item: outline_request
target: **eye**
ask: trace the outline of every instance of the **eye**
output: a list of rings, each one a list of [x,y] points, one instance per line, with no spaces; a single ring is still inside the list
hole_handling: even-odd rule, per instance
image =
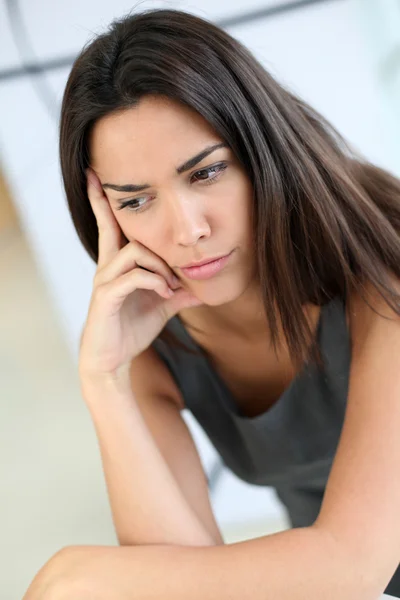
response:
[[[221,164],[214,165],[195,172],[192,176],[192,178],[197,178],[198,182],[202,185],[209,185],[215,182],[219,179],[223,172],[228,166],[226,163],[219,163]],[[117,209],[117,211],[129,206],[129,212],[140,212],[146,208],[149,203],[144,196],[130,200],[122,201]],[[210,173],[210,172],[214,172],[216,174],[212,177],[202,177],[202,175],[206,175]],[[141,203],[140,201],[146,201]]]
[[[149,202],[141,203],[138,201],[147,200],[143,197],[139,197],[141,198],[131,199],[132,200],[121,201],[121,202],[117,209],[118,210],[124,209],[125,207],[129,207],[129,211],[132,212],[139,212],[142,210],[144,210],[148,203]]]
[[[200,177],[200,180],[204,182],[206,184],[214,183],[217,179],[219,179],[223,171],[226,169],[227,165],[226,163],[222,163],[200,170],[193,174],[193,178],[199,175],[200,174],[207,174],[210,172],[216,172],[216,175],[213,177],[209,177],[205,179]]]

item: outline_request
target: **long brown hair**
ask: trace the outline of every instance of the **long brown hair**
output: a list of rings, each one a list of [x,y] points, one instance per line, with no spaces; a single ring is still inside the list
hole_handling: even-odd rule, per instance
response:
[[[357,154],[327,120],[309,105],[276,81],[242,44],[209,21],[179,10],[154,9],[128,15],[111,23],[107,31],[88,43],[76,59],[68,79],[62,102],[59,145],[62,175],[71,216],[80,240],[95,262],[98,258],[98,234],[96,221],[87,197],[85,170],[90,164],[88,138],[94,122],[107,114],[136,106],[141,98],[149,94],[160,94],[190,107],[203,116],[230,147],[247,172],[254,189],[254,245],[263,301],[274,349],[279,345],[277,315],[280,319],[292,360],[299,365],[313,355],[319,362],[320,356],[302,308],[305,303],[324,304],[337,295],[345,298],[349,290],[358,290],[364,298],[363,283],[371,282],[400,316],[399,296],[390,284],[389,273],[400,279],[400,180]],[[159,337],[172,341],[165,329]]]

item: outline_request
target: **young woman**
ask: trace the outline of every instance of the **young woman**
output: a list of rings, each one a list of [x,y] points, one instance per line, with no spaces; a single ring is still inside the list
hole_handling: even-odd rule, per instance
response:
[[[239,42],[206,20],[176,10],[150,10],[120,19],[83,49],[69,76],[62,105],[60,143],[62,174],[72,219],[84,247],[97,264],[90,307],[81,340],[79,370],[83,396],[96,426],[119,547],[66,547],[48,561],[29,588],[25,600],[81,599],[244,600],[314,598],[376,600],[384,591],[400,596],[400,474],[400,181],[355,154],[336,131],[311,107],[277,83]],[[229,468],[246,482],[274,486],[288,511],[293,528],[276,534],[225,546],[211,509],[205,473],[181,411],[191,409]]]

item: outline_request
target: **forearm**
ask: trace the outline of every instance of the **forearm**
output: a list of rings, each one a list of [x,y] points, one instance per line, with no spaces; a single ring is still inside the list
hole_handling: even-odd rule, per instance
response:
[[[91,415],[97,434],[114,523],[119,541],[124,545],[166,544],[179,545],[212,545],[216,543],[187,502],[169,468],[153,439],[142,417],[140,410],[135,401],[129,382],[123,384],[104,379],[96,382],[86,380],[82,381],[82,392]]]
[[[224,546],[204,547],[160,546],[128,547],[74,547],[49,569],[45,578],[36,584],[45,586],[57,576],[57,581],[54,585],[54,597],[58,598],[56,591],[61,590],[70,600],[79,600],[84,589],[95,600],[195,600],[308,600],[313,599],[338,600],[376,600],[382,592],[372,581],[372,574],[362,572],[355,557],[346,556],[345,550],[316,530],[312,527],[289,530],[264,537]],[[25,596],[24,600],[38,600],[42,596],[33,594]]]

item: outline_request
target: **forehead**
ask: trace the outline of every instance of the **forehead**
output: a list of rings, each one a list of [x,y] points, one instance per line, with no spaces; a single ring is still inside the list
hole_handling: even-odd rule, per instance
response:
[[[129,162],[136,170],[142,169],[147,165],[170,163],[179,164],[211,142],[222,141],[207,121],[194,110],[172,100],[160,97],[144,97],[136,107],[128,109],[102,117],[93,127],[89,141],[89,146],[92,166],[101,170],[113,164]]]

